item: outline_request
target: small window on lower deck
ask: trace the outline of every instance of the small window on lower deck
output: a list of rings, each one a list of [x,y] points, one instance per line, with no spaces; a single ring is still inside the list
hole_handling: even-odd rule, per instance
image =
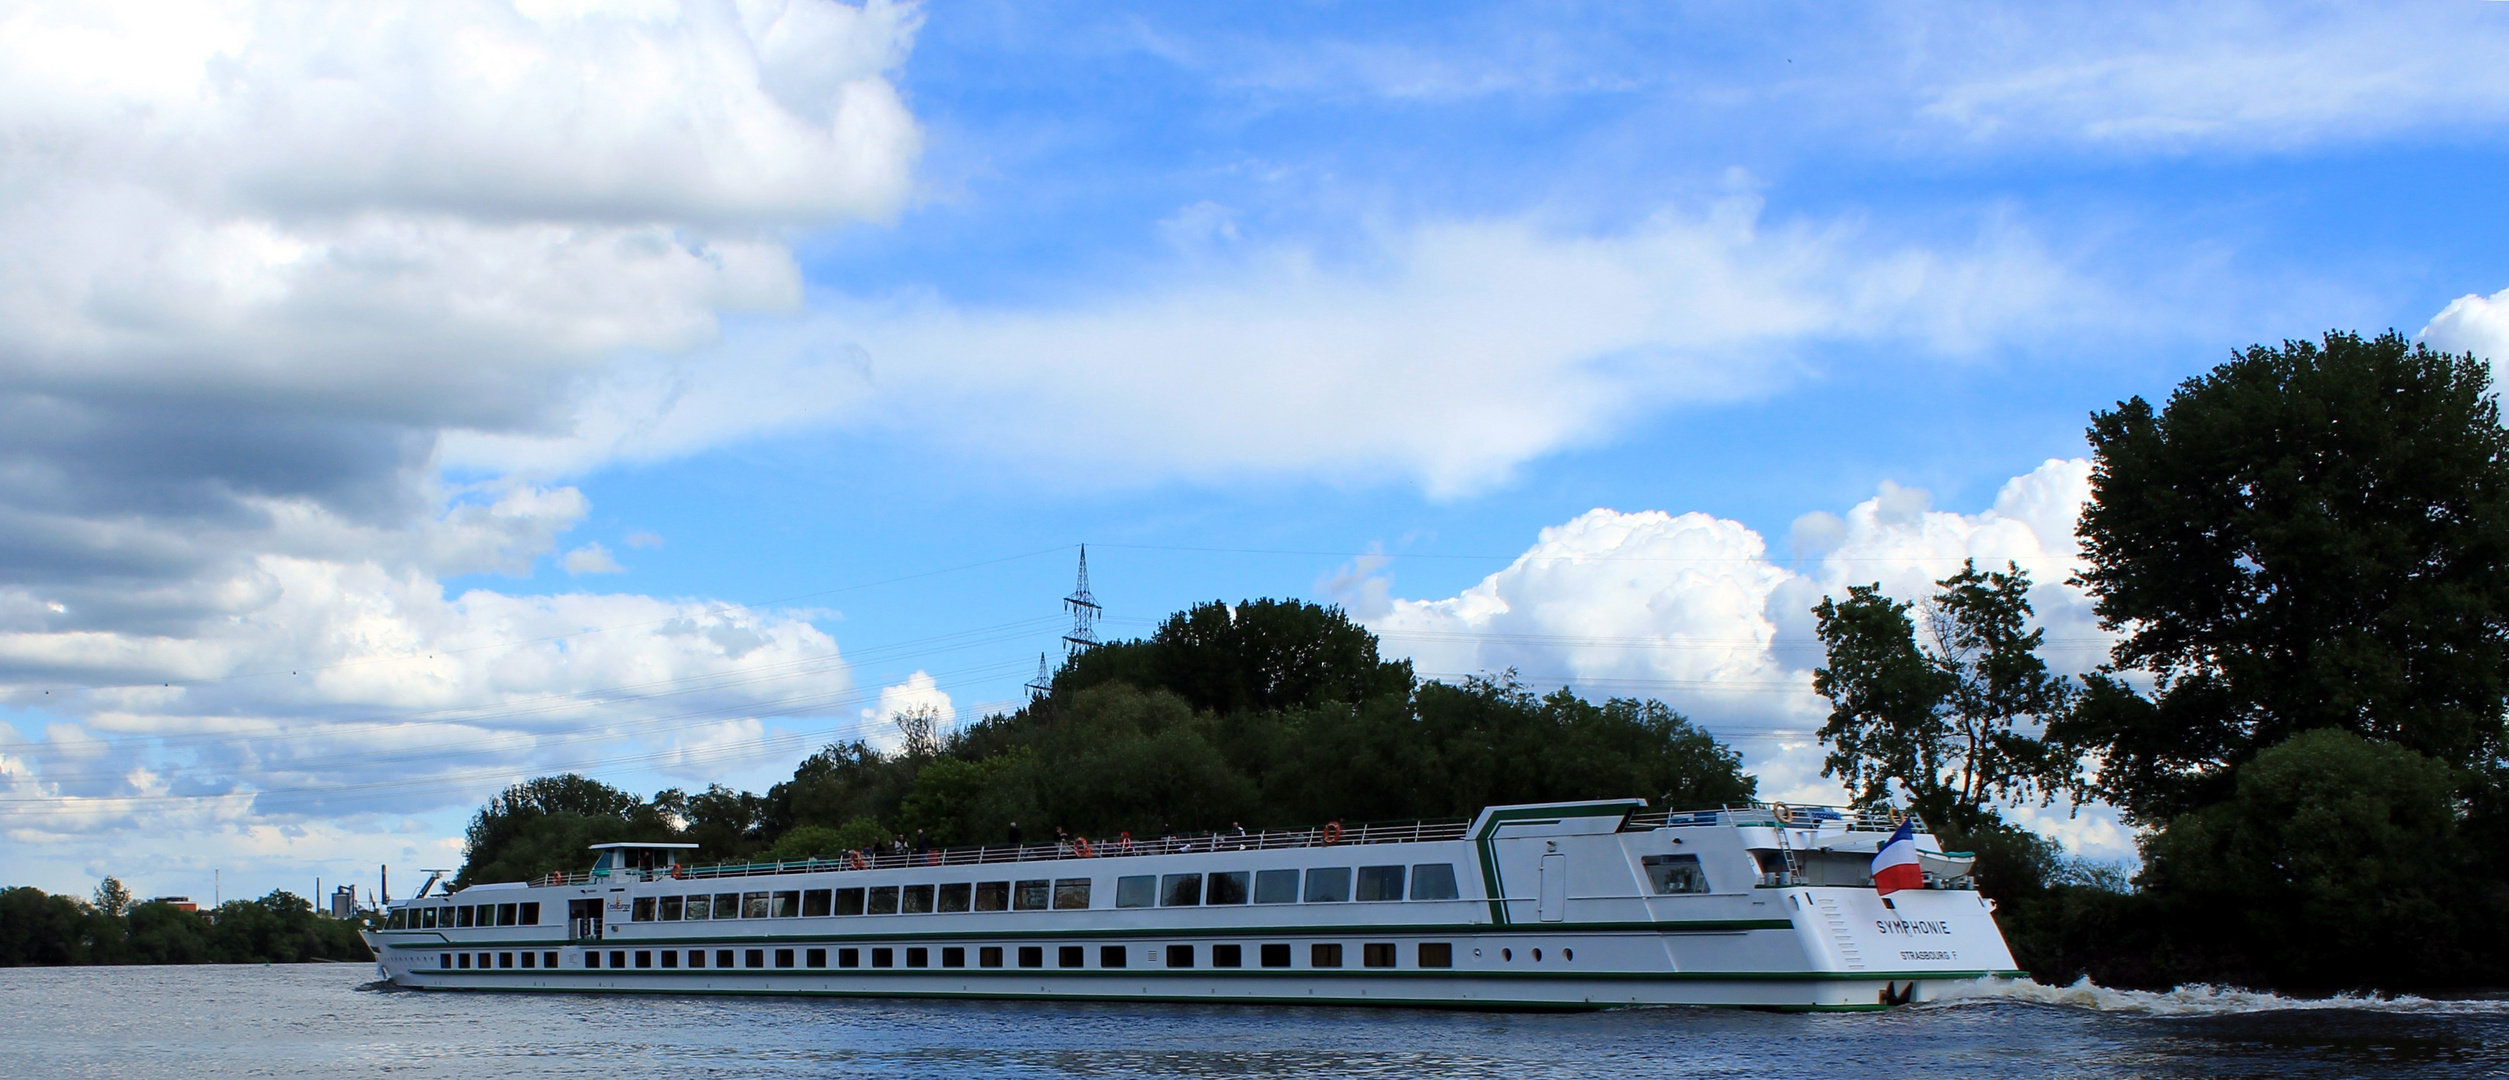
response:
[[[765,964],[765,949],[747,949],[744,954],[744,966],[748,968],[763,968]]]
[[[827,967],[827,950],[823,948],[812,948],[805,951],[805,966],[816,969]]]
[[[1440,943],[1424,942],[1417,946],[1417,966],[1423,968],[1452,968],[1452,943]]]
[[[584,967],[589,968],[601,968],[601,953],[588,951],[584,955]]]
[[[1058,966],[1066,968],[1078,968],[1085,966],[1085,952],[1084,947],[1075,945],[1068,945],[1058,947]]]
[[[860,966],[860,950],[855,948],[840,948],[838,952],[838,967],[843,968],[856,968]]]
[[[944,947],[941,951],[941,966],[945,968],[962,968],[966,966],[966,952],[964,947]]]
[[[1697,856],[1688,854],[1644,856],[1641,861],[1655,894],[1677,894],[1706,893],[1710,891],[1708,883]]]
[[[471,954],[466,953],[456,954],[457,967],[461,969],[466,969],[470,967]]]
[[[559,965],[559,954],[554,951],[542,952],[542,967],[555,970]]]
[[[665,969],[677,969],[680,955],[679,950],[665,950],[660,953],[660,966]],[[528,967],[529,954],[525,954],[526,966]]]
[[[1338,968],[1342,966],[1342,946],[1337,943],[1316,943],[1311,946],[1311,967],[1320,968]]]
[[[1267,968],[1289,968],[1292,963],[1292,946],[1286,943],[1268,943],[1260,946],[1260,958],[1261,966]]]
[[[1043,966],[1043,949],[1039,946],[1023,946],[1018,948],[1017,958],[1019,968],[1038,968]]]
[[[795,950],[787,948],[775,950],[774,962],[776,967],[782,969],[788,969],[795,966]]]
[[[1003,948],[999,946],[985,946],[979,948],[979,966],[986,968],[999,968],[1003,966]]]
[[[1242,967],[1242,946],[1234,944],[1219,944],[1211,946],[1211,966],[1218,968],[1235,968]]]
[[[906,951],[906,967],[911,968],[924,968],[929,966],[929,950],[925,947],[908,947]]]
[[[734,966],[734,951],[729,949],[720,949],[715,951],[715,966],[719,968],[730,968]]]
[[[701,969],[706,967],[707,952],[703,950],[690,950],[687,955],[688,967],[695,969]]]
[[[871,950],[871,966],[875,968],[888,968],[894,966],[894,949],[883,947],[876,947]]]
[[[528,969],[535,968],[535,964],[536,958],[535,954],[528,952],[520,953],[521,967]]]
[[[1391,968],[1397,966],[1397,947],[1392,943],[1367,943],[1362,945],[1363,966],[1371,968]]]
[[[1121,945],[1106,945],[1100,947],[1100,956],[1099,967],[1104,968],[1122,968],[1127,966],[1128,949]]]

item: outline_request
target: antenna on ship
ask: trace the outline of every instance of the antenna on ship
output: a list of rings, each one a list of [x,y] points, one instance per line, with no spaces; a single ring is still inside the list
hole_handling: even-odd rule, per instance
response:
[[[1064,599],[1063,603],[1074,619],[1072,630],[1064,636],[1067,658],[1087,651],[1100,645],[1095,626],[1103,610],[1090,592],[1085,543],[1080,550],[1077,583],[1074,593]]]

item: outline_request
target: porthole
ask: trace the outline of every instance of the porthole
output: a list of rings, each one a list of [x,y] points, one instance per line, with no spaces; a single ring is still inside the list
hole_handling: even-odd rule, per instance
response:
[[[1512,948],[1502,948],[1502,960],[1512,960]]]
[[[1573,961],[1574,957],[1573,948],[1563,948],[1562,953],[1564,961]]]
[[[1542,950],[1538,947],[1531,950],[1531,959],[1538,962],[1542,959]]]

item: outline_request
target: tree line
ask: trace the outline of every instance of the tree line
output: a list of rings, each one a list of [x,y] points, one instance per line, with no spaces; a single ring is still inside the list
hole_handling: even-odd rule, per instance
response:
[[[2046,981],[2087,974],[2106,986],[2155,987],[2195,981],[2303,990],[2500,985],[2509,974],[2509,948],[2495,931],[2509,911],[2509,771],[2504,766],[2504,694],[2509,692],[2509,446],[2486,362],[2431,351],[2392,333],[2258,346],[2179,386],[2160,409],[2137,397],[2092,416],[2093,490],[2079,529],[2087,567],[2076,579],[2117,641],[2106,664],[2077,680],[2053,676],[2039,657],[2024,571],[1963,569],[1914,602],[1862,585],[1814,612],[1828,657],[1815,682],[1834,705],[1822,732],[1830,769],[1867,800],[1904,797],[1951,839],[1981,851],[1980,873],[2023,964]],[[2002,807],[2061,798],[2107,802],[2138,830],[2142,868],[2134,877],[2066,864],[2050,844],[2005,822]]]
[[[309,901],[282,890],[257,899],[229,900],[208,913],[183,909],[162,901],[136,902],[118,880],[107,876],[89,898],[51,894],[34,887],[0,888],[0,967],[111,964],[280,963],[320,960],[369,961],[373,956],[356,933],[361,922],[320,917]]]
[[[1099,838],[1461,816],[1492,804],[1635,794],[1675,805],[1713,805],[1750,800],[1756,790],[1735,752],[1657,700],[1590,702],[1564,690],[1536,695],[1507,676],[1451,684],[1416,679],[1408,663],[1382,659],[1376,638],[1334,607],[1270,599],[1201,604],[1167,618],[1147,639],[1109,644],[1069,658],[1037,701],[943,734],[909,719],[904,744],[886,752],[858,740],[829,747],[801,762],[790,779],[760,794],[715,787],[695,794],[667,790],[647,800],[579,775],[545,777],[513,786],[480,810],[468,827],[466,863],[455,884],[526,879],[582,865],[586,845],[622,839],[695,841],[709,860],[821,858],[902,839],[931,845],[1002,844],[1018,829],[1031,843],[1058,831]]]

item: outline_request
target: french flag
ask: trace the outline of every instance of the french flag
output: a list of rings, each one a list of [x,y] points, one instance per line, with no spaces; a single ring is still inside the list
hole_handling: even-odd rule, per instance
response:
[[[1923,877],[1913,839],[1914,817],[1902,821],[1888,842],[1881,847],[1872,863],[1871,876],[1878,894],[1884,896],[1900,890],[1923,888]]]

